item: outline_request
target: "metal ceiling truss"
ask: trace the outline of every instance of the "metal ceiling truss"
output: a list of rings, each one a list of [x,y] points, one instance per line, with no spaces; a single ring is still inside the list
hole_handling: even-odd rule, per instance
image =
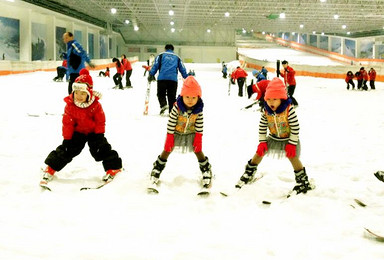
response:
[[[164,38],[175,39],[180,43],[192,39],[188,34],[194,35],[194,42],[212,44],[216,43],[207,41],[206,30],[210,28],[212,32],[217,34],[210,38],[218,38],[218,42],[225,43],[234,39],[223,32],[244,29],[248,31],[274,33],[283,32],[310,33],[314,32],[351,37],[357,37],[383,34],[384,20],[384,0],[328,0],[324,3],[319,0],[265,0],[261,1],[251,0],[214,0],[208,1],[196,0],[52,0],[24,0],[24,1],[106,28],[109,23],[113,30],[121,33],[124,39],[129,41],[162,42]],[[116,8],[117,14],[111,14],[111,8]],[[285,13],[286,19],[279,18],[280,13]],[[169,10],[175,11],[173,17],[168,14]],[[134,31],[133,26],[138,26],[140,31]],[[333,19],[335,14],[339,15],[339,19]],[[229,12],[229,17],[224,16],[225,12]],[[170,32],[171,28],[175,29],[174,33]],[[175,25],[169,25],[172,20]],[[346,28],[341,27],[346,24]],[[130,23],[126,24],[127,19]]]

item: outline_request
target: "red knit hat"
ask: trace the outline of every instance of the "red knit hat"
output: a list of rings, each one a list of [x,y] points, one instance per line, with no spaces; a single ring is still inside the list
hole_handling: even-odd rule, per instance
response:
[[[73,90],[73,91],[78,90],[83,91],[88,93],[89,98],[92,98],[93,92],[93,82],[92,78],[89,74],[89,71],[86,69],[84,68],[80,70],[80,76],[76,78],[76,79],[72,86]]]
[[[285,85],[282,80],[276,77],[272,79],[268,85],[266,91],[264,98],[265,100],[270,99],[287,99],[287,93]]]
[[[183,86],[181,91],[180,96],[186,96],[197,97],[195,96],[201,97],[202,95],[202,93],[201,88],[199,84],[193,76],[188,76],[184,81]]]

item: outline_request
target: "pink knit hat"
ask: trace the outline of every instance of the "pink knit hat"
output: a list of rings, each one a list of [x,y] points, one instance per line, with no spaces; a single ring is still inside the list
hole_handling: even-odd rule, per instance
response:
[[[264,98],[265,100],[270,99],[287,99],[287,93],[285,85],[282,80],[276,77],[271,80],[266,89],[266,92]]]
[[[193,76],[188,76],[184,81],[182,89],[180,95],[181,96],[201,97],[202,95],[202,93],[201,88],[199,84]]]

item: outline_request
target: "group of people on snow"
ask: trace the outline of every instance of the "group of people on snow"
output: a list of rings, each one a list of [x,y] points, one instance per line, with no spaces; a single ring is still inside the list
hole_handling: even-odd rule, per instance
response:
[[[353,80],[355,77],[357,81],[357,90],[363,90],[367,91],[368,89],[367,82],[369,81],[370,86],[371,90],[375,90],[375,88],[376,72],[374,68],[369,68],[371,69],[367,72],[364,67],[361,67],[360,70],[354,73],[352,71],[348,71],[346,75],[345,81],[347,84],[347,90],[351,89],[354,90],[355,88],[355,84]]]
[[[105,172],[102,181],[107,183],[113,180],[115,176],[123,170],[122,160],[119,155],[108,142],[105,136],[105,115],[100,102],[101,94],[93,90],[93,81],[88,70],[84,68],[84,61],[91,65],[88,56],[84,54],[69,33],[65,34],[68,50],[67,57],[73,56],[67,61],[73,60],[68,67],[70,74],[69,94],[64,100],[66,104],[62,121],[63,142],[47,156],[40,185],[45,187],[52,180],[54,175],[79,155],[87,142],[91,154],[96,161],[101,161]],[[157,81],[157,93],[161,115],[168,109],[169,113],[167,125],[166,140],[162,151],[155,161],[150,176],[150,184],[156,186],[169,156],[176,148],[182,152],[194,152],[198,161],[201,172],[201,184],[203,189],[209,189],[212,184],[212,166],[202,150],[204,117],[203,113],[204,103],[202,97],[202,90],[200,84],[193,75],[188,75],[181,59],[174,52],[173,44],[167,44],[164,51],[155,58],[153,64],[148,71],[148,82]],[[265,155],[288,158],[293,168],[296,183],[292,190],[297,193],[305,193],[313,188],[310,182],[305,168],[300,159],[299,121],[296,115],[295,108],[298,104],[293,95],[296,86],[295,71],[289,66],[287,61],[282,61],[283,70],[278,72],[284,79],[284,81],[277,77],[267,81],[266,71],[254,71],[253,75],[256,79],[256,83],[248,87],[248,97],[257,92],[256,99],[260,101],[262,109],[259,124],[259,143],[256,151],[252,158],[246,163],[244,172],[235,186],[239,189],[255,180],[258,167]],[[241,67],[237,67],[231,74],[231,79],[237,80],[239,87],[239,96],[243,95],[242,90],[247,74]],[[121,63],[117,58],[113,59],[117,67],[122,67],[117,73],[116,80],[120,80],[118,86],[120,87],[126,57],[123,54]],[[176,97],[179,71],[184,80],[180,95]],[[376,177],[383,180],[383,173],[377,172]],[[76,70],[83,65],[78,74]],[[154,77],[158,73],[157,80]]]

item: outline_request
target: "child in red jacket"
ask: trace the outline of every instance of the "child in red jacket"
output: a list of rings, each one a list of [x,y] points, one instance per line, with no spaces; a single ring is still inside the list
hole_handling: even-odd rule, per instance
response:
[[[246,184],[251,183],[254,179],[257,168],[265,155],[275,156],[279,158],[286,156],[292,165],[295,174],[296,184],[293,189],[293,192],[300,193],[305,193],[313,188],[308,179],[305,168],[302,164],[299,158],[300,153],[299,130],[299,122],[295,112],[294,106],[291,105],[291,100],[287,95],[285,84],[279,78],[275,78],[268,84],[265,95],[265,108],[262,112],[259,125],[259,144],[256,152],[253,157],[246,165],[245,171],[236,185],[236,188],[240,189]],[[269,129],[269,136],[267,134]]]
[[[124,74],[125,70],[124,66],[117,58],[113,58],[112,61],[114,64],[115,62],[116,69],[116,73],[113,77],[113,80],[115,84],[115,88],[123,89],[122,80],[122,78]]]
[[[351,84],[352,86],[352,90],[354,90],[355,86],[355,85],[353,81],[354,75],[352,71],[348,71],[346,75],[345,81],[347,84],[347,90],[349,90],[350,86]]]
[[[159,181],[160,175],[165,167],[168,158],[175,147],[179,148],[182,152],[194,152],[198,160],[201,172],[202,172],[202,187],[205,193],[211,186],[211,179],[212,177],[211,166],[207,158],[204,154],[202,150],[203,122],[203,108],[204,104],[201,98],[202,92],[199,84],[193,76],[188,76],[185,80],[180,94],[172,108],[167,125],[167,135],[164,147],[164,149],[153,164],[150,180],[151,184],[150,191],[157,192],[157,185]]]
[[[370,82],[370,86],[373,91],[375,88],[375,86],[376,72],[374,68],[371,68],[368,73]]]
[[[63,142],[53,151],[49,154],[45,161],[46,167],[43,171],[44,173],[40,185],[45,186],[53,179],[54,173],[64,168],[75,156],[79,155],[87,142],[92,156],[97,161],[102,161],[104,169],[106,173],[102,180],[105,182],[110,182],[116,174],[120,172],[122,168],[122,161],[117,152],[113,150],[104,135],[105,131],[105,115],[102,107],[99,101],[101,94],[93,90],[93,82],[88,70],[82,69],[79,76],[75,81],[73,85],[73,91],[71,95],[67,96],[64,100],[66,104],[62,121],[63,125]]]

